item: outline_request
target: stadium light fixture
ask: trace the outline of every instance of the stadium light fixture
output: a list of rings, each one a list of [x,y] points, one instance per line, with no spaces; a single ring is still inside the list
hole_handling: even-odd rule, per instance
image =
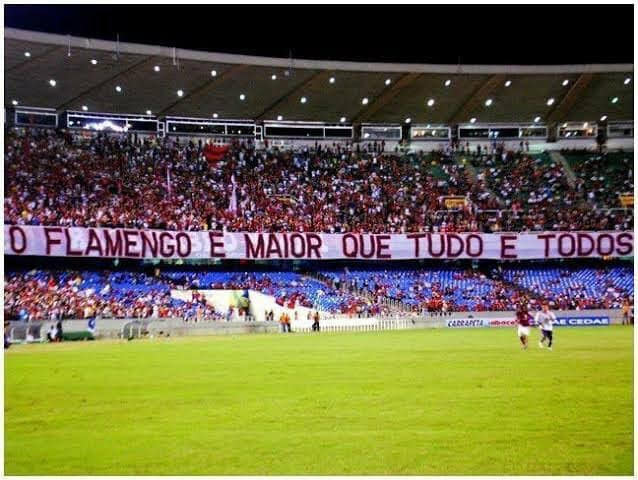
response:
[[[603,115],[602,117],[601,115],[600,121],[603,122],[607,120],[607,115]]]
[[[631,81],[631,77],[627,77],[624,81],[624,85],[626,85],[630,83]]]
[[[365,105],[367,105],[369,101],[367,97],[364,97],[362,100],[362,104]]]
[[[91,59],[90,62],[93,65],[97,65],[98,61],[95,59]]]
[[[493,102],[493,100],[491,99],[487,99],[485,102],[485,106],[490,107]]]
[[[385,85],[387,86],[391,84],[391,82],[392,82],[390,78],[387,78],[385,81]]]
[[[123,92],[122,91],[122,87],[118,85],[115,88],[115,90],[119,93]]]
[[[154,67],[154,71],[157,72],[161,71],[160,70],[160,66],[159,65],[155,65]]]
[[[213,113],[213,118],[216,118],[214,119],[218,118],[218,113]]]
[[[340,119],[340,123],[345,123],[346,121],[346,117],[341,117]]]
[[[242,101],[244,101],[246,97],[245,94],[241,93],[243,94],[240,94],[239,99]]]
[[[335,77],[330,77],[329,82],[330,84],[334,84],[335,82]]]
[[[31,53],[29,51],[25,51],[24,54],[25,57],[29,58],[31,57]]]
[[[18,105],[18,101],[14,99],[13,101],[12,99],[12,105],[16,106]]]
[[[569,80],[567,79],[565,79],[562,83],[563,86],[567,86],[569,84]]]
[[[614,104],[618,102],[619,100],[619,98],[617,97],[615,97],[610,101]]]
[[[407,124],[411,123],[411,118],[409,117],[405,119],[405,123]]]
[[[542,117],[538,116],[536,118],[535,116],[534,122],[536,123],[540,122],[541,118]]]
[[[511,80],[507,80],[504,85],[505,87],[509,87],[511,84],[512,83]]]
[[[88,111],[88,107],[86,105],[82,105],[82,107],[81,107],[83,111]]]
[[[180,90],[177,90],[177,93],[178,97],[182,97],[184,95],[184,91],[182,89],[178,89]]]
[[[547,100],[547,105],[550,106],[554,104],[555,100],[553,97]]]
[[[216,77],[217,75],[217,71],[215,70],[211,70],[211,75],[212,77]]]
[[[447,79],[444,84],[445,87],[449,87],[451,84],[451,80],[449,79]]]
[[[470,123],[474,124],[476,122],[476,118],[474,117],[473,116],[470,120]]]
[[[152,111],[150,110],[146,110],[146,115],[152,115]]]
[[[283,120],[283,116],[282,115],[278,115],[277,118],[278,121],[282,121]]]
[[[52,79],[50,79],[49,82],[50,86],[55,87],[57,83],[56,80]]]
[[[427,105],[428,107],[432,107],[434,105],[435,101],[435,100],[431,98],[427,101]]]
[[[277,79],[277,77],[274,73],[271,77],[271,78],[273,81]]]
[[[300,103],[305,104],[307,101],[307,99],[305,96],[301,97],[300,102]]]

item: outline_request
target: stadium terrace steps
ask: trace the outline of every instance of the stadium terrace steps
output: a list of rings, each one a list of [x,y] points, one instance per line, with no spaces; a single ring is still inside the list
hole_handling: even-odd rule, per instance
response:
[[[560,152],[554,151],[550,151],[549,154],[550,158],[555,162],[561,164],[566,175],[567,182],[571,188],[575,188],[577,178],[574,172],[571,168],[568,161]]]
[[[500,199],[492,189],[484,182],[482,185],[478,177],[479,173],[476,167],[466,158],[470,155],[460,154],[458,153],[453,155],[455,163],[459,165],[464,167],[468,179],[471,184],[476,185],[481,185],[481,188],[486,191],[490,195],[489,199],[494,199],[501,205],[503,205],[502,199]]]

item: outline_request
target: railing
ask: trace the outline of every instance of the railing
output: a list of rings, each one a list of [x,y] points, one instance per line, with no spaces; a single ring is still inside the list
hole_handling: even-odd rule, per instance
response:
[[[403,317],[371,317],[369,318],[351,318],[337,319],[339,318],[323,319],[320,323],[320,332],[365,332],[395,330],[404,330],[416,327],[411,318]],[[299,321],[292,323],[292,330],[295,332],[305,333],[312,332],[312,321]]]

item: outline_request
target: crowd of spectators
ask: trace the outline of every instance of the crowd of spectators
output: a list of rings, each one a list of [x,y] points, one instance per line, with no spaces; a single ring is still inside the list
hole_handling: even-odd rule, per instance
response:
[[[25,321],[94,318],[117,318],[178,317],[195,320],[216,320],[222,318],[222,313],[217,311],[202,298],[195,297],[192,301],[183,301],[171,298],[169,287],[144,274],[137,273],[89,272],[69,271],[59,272],[35,270],[27,272],[12,272],[5,277],[4,295],[5,293],[4,310],[5,319]]]
[[[626,152],[607,152],[567,151],[562,154],[567,158],[574,172],[578,176],[577,189],[594,208],[622,207],[618,196],[628,193],[632,194],[634,189],[633,170],[633,154]]]
[[[31,321],[76,318],[150,318],[178,317],[190,321],[217,320],[229,320],[232,315],[246,313],[239,304],[228,311],[219,311],[197,290],[208,289],[254,290],[274,297],[279,305],[291,308],[301,306],[334,313],[356,314],[365,316],[383,313],[383,306],[374,304],[368,299],[346,291],[337,291],[316,280],[288,272],[272,272],[268,273],[246,272],[242,273],[226,272],[207,273],[187,272],[155,273],[99,271],[61,271],[31,270],[9,273],[5,278],[5,296],[4,309],[5,319]],[[184,300],[171,296],[171,290],[193,290],[192,299]]]
[[[366,270],[346,270],[340,272],[332,271],[321,272],[325,277],[338,285],[344,285],[348,288],[370,294],[376,299],[387,298],[398,301],[411,311],[420,313],[437,312],[443,313],[469,311],[496,311],[513,310],[518,302],[526,295],[523,291],[512,286],[499,279],[489,278],[485,273],[471,269]]]
[[[625,301],[633,301],[633,273],[630,267],[501,267],[488,272],[473,268],[413,269],[349,269],[314,272],[307,276],[290,272],[206,272],[189,270],[147,273],[134,271],[79,271],[35,270],[10,272],[5,277],[4,319],[30,321],[75,318],[146,318],[179,317],[187,321],[230,320],[233,311],[219,311],[198,291],[210,289],[251,290],[272,296],[280,306],[294,309],[300,306],[331,313],[361,316],[437,312],[444,313],[470,311],[510,311],[522,300],[538,306],[545,299],[556,309],[620,308]],[[187,290],[194,293],[186,301],[178,295],[171,296],[171,290]],[[248,309],[238,303],[233,308]]]
[[[533,296],[550,302],[553,308],[562,310],[611,309],[621,308],[625,300],[633,304],[633,293],[634,287],[633,270],[628,267],[590,268],[534,268],[519,268],[502,269],[501,274],[505,280],[526,290]]]
[[[582,201],[583,193],[567,186],[562,169],[542,156],[532,156],[525,152],[475,155],[470,162],[479,170],[478,179],[469,174],[467,166],[450,152],[405,155],[365,151],[337,145],[331,148],[306,148],[295,151],[257,150],[251,142],[234,142],[222,159],[212,162],[207,159],[203,142],[188,142],[175,137],[143,139],[127,134],[95,134],[60,131],[9,129],[5,136],[5,224],[155,228],[175,230],[293,231],[394,233],[420,231],[497,231],[574,229],[633,229],[633,216],[630,212],[602,213]],[[467,198],[466,204],[453,211],[445,208],[447,196]]]

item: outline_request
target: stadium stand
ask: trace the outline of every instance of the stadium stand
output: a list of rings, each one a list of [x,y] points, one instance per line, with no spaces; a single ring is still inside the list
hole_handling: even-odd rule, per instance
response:
[[[570,166],[579,178],[578,189],[595,208],[603,208],[622,207],[619,198],[621,194],[633,192],[634,185],[633,178],[633,152],[612,152],[596,153],[585,151],[562,151],[563,156],[568,160]]]
[[[252,290],[273,296],[279,305],[291,308],[302,306],[327,312],[366,316],[388,313],[388,299],[397,302],[402,308],[392,313],[400,314],[432,312],[503,311],[514,310],[518,301],[529,300],[538,306],[539,299],[548,299],[556,309],[621,308],[623,300],[633,297],[633,273],[630,267],[614,265],[600,268],[569,266],[554,267],[528,266],[501,267],[493,270],[478,270],[458,267],[442,268],[375,268],[308,271],[307,275],[282,271],[246,271],[242,272],[182,270],[157,271],[153,274],[136,271],[13,270],[5,275],[5,318],[12,320],[48,320],[62,318],[122,318],[177,317],[202,320],[225,320],[227,312],[216,311],[203,297],[196,296],[192,301],[184,301],[171,297],[171,290],[202,290],[213,289]]]
[[[471,161],[480,173],[474,182],[462,160],[444,152],[404,156],[393,153],[365,152],[338,144],[333,148],[304,148],[298,151],[256,150],[253,142],[234,142],[226,152],[209,161],[204,143],[187,142],[172,138],[161,141],[127,135],[80,134],[63,131],[11,129],[6,132],[5,175],[5,224],[80,226],[115,226],[177,230],[294,231],[397,233],[401,232],[432,231],[616,230],[633,228],[633,212],[592,209],[578,190],[569,188],[559,165],[552,163],[548,156],[508,152],[475,156]],[[446,209],[445,196],[466,196],[468,204],[453,211]],[[229,211],[233,181],[237,186],[237,211]],[[633,174],[622,183],[623,188],[633,184]],[[617,206],[611,195],[601,199],[614,202],[605,208]]]
[[[620,308],[624,299],[628,298],[633,296],[634,287],[633,270],[629,267],[597,268],[585,268],[574,266],[567,266],[559,268],[544,268],[540,267],[528,268],[511,268],[503,269],[503,278],[515,285],[519,286],[542,298],[552,301],[560,310],[575,309],[581,310],[595,308]]]

